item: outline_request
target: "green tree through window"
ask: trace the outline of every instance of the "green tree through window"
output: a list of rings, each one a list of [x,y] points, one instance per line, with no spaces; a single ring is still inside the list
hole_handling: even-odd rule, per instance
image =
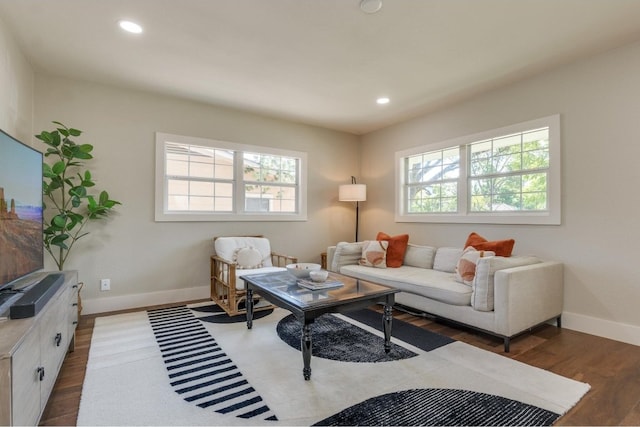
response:
[[[549,167],[549,128],[544,128],[477,142],[468,145],[470,161],[469,181],[470,191],[470,212],[517,211],[543,211],[547,209],[547,171]]]

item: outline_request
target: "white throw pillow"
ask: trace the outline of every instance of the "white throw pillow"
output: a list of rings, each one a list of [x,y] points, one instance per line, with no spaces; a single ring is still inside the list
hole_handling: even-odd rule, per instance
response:
[[[433,264],[433,269],[439,271],[451,273],[455,273],[456,266],[459,259],[462,254],[463,250],[462,248],[450,247],[439,247],[436,252]]]
[[[469,245],[463,252],[456,266],[456,280],[461,283],[472,286],[476,271],[476,265],[479,259],[484,257],[495,256],[495,252],[491,251],[479,251]]]
[[[347,265],[357,265],[362,255],[362,250],[363,242],[354,242],[350,243],[346,242],[339,242],[336,247],[331,264],[331,271],[340,272],[340,267]]]
[[[412,244],[408,244],[405,254],[403,264],[406,265],[420,268],[431,269],[433,268],[433,262],[436,248],[429,246],[418,245]]]
[[[245,247],[243,248],[238,248],[234,253],[234,261],[238,269],[257,269],[263,267],[263,258],[261,252],[255,248],[251,247]]]
[[[364,241],[363,243],[362,252],[359,264],[365,266],[380,268],[386,268],[386,258],[389,241],[376,240],[374,241]]]

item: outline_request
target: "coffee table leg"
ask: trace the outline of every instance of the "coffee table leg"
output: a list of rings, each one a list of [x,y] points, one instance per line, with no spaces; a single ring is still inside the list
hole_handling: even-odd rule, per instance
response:
[[[246,315],[247,327],[248,329],[252,329],[253,311],[254,307],[253,300],[253,291],[254,290],[250,289],[247,285],[246,311]]]
[[[383,320],[383,328],[385,337],[385,341],[384,346],[385,353],[389,353],[391,348],[391,344],[390,340],[391,338],[392,322],[392,305],[388,303],[384,305]]]
[[[310,365],[312,352],[311,325],[305,322],[303,325],[301,340],[301,346],[304,366],[303,371],[303,375],[305,380],[310,380],[311,374],[311,369]]]

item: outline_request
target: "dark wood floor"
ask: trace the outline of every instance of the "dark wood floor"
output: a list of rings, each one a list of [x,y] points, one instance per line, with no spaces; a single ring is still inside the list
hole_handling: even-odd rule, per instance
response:
[[[502,340],[482,334],[453,327],[421,317],[395,311],[394,317],[435,332],[440,333],[489,351],[577,380],[589,383],[592,388],[576,406],[558,420],[557,425],[640,425],[640,347],[565,329],[560,329],[547,325],[513,340],[510,353],[503,353]],[[82,315],[77,329],[75,351],[68,354],[41,420],[41,425],[75,425],[95,318],[102,315]]]

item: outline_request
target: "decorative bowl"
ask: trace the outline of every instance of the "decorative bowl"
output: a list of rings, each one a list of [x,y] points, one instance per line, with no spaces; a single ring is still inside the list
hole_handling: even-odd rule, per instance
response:
[[[325,282],[328,277],[328,271],[324,270],[312,270],[308,273],[312,281],[317,282]]]
[[[298,278],[308,278],[310,271],[320,270],[321,266],[320,264],[312,263],[296,263],[294,264],[288,264],[286,267],[288,272]]]

